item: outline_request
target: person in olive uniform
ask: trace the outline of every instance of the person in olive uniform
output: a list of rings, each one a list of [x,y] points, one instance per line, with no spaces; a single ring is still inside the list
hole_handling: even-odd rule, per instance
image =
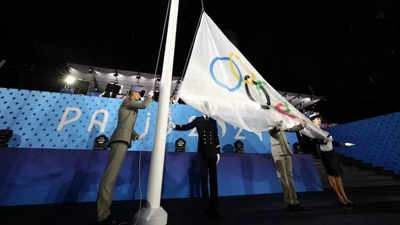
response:
[[[124,99],[119,109],[118,116],[118,125],[114,131],[110,141],[111,149],[108,158],[108,163],[100,183],[97,199],[97,220],[98,224],[117,224],[116,220],[112,216],[110,210],[114,191],[115,183],[117,179],[119,172],[127,151],[127,149],[131,147],[131,141],[143,139],[143,136],[140,136],[135,132],[134,127],[138,113],[138,109],[145,109],[152,101],[153,91],[149,92],[144,101],[140,102],[139,101],[141,97],[139,92],[141,91],[139,87],[134,87],[129,92],[128,96]]]
[[[292,154],[285,132],[295,132],[300,130],[304,128],[304,124],[300,124],[286,130],[282,129],[282,121],[279,121],[274,128],[269,131],[271,150],[272,155],[277,174],[281,184],[284,196],[284,201],[287,205],[286,210],[293,211],[298,211],[303,210],[303,207],[301,206],[297,196],[293,179],[292,164]]]
[[[200,161],[201,186],[203,199],[207,202],[208,206],[208,212],[211,217],[219,216],[218,209],[218,193],[217,170],[216,166],[220,158],[220,145],[219,141],[217,125],[216,120],[211,118],[206,115],[202,115],[204,116],[197,117],[191,122],[187,124],[183,125],[176,125],[170,122],[170,126],[176,130],[189,130],[195,128],[197,129],[199,139],[198,140],[198,157]],[[210,196],[208,189],[208,180],[210,180]]]

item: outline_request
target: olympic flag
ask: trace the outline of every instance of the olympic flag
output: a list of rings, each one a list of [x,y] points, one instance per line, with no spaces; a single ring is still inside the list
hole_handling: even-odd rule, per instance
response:
[[[184,79],[178,92],[178,97],[184,100],[185,103],[214,118],[214,119],[221,120],[252,132],[258,133],[269,130],[281,121],[283,129],[287,129],[305,121],[307,125],[302,131],[305,135],[316,138],[325,138],[328,133],[313,125],[312,122],[301,113],[273,88],[256,70],[232,43],[228,39],[204,11],[202,17]]]

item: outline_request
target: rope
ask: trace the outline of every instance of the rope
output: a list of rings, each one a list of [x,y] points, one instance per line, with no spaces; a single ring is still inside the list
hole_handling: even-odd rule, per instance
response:
[[[157,58],[155,70],[153,79],[154,78],[157,77],[157,73],[159,62],[160,57],[163,43],[164,39],[166,26],[168,19],[169,9],[170,11],[171,0],[168,1],[168,6],[165,17],[164,22],[163,28],[162,35],[160,43],[160,45]],[[157,79],[154,79],[153,88],[154,89],[155,84]]]
[[[183,77],[186,71],[189,59],[190,59],[191,53],[193,49],[194,44],[196,36],[197,36],[198,31],[201,21],[203,11],[204,13],[203,7],[200,13],[200,16],[198,21],[196,29],[195,34],[193,37],[189,52],[186,58],[186,60],[184,68],[181,75],[180,80],[183,80]]]

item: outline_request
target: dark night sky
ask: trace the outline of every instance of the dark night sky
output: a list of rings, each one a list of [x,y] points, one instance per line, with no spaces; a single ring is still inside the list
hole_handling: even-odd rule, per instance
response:
[[[399,74],[400,45],[399,9],[393,1],[367,1],[370,3],[319,3],[304,1],[291,1],[276,3],[268,1],[244,1],[235,3],[223,0],[216,1],[204,0],[205,10],[216,23],[273,87],[278,90],[325,96],[328,100],[320,105],[321,113],[331,122],[347,122],[366,118],[400,110],[397,91],[396,79]],[[131,5],[120,5],[109,3],[104,7],[86,7],[75,5],[66,6],[62,4],[53,6],[25,6],[23,11],[11,11],[2,14],[1,24],[0,60],[5,58],[8,62],[0,70],[1,79],[0,86],[7,87],[53,91],[58,91],[62,85],[61,77],[62,65],[69,62],[152,73],[154,72],[167,2],[163,0]],[[174,74],[181,75],[200,13],[201,5],[198,0],[181,0],[179,11]]]

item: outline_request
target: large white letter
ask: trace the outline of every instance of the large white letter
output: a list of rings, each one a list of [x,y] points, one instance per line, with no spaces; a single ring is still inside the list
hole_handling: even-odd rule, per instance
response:
[[[226,127],[225,122],[221,120],[217,120],[218,125],[221,127],[221,133],[222,131],[221,137],[224,137],[226,133]]]
[[[190,133],[189,136],[195,136],[193,137],[198,136],[197,131],[197,129],[193,128]],[[188,121],[188,123],[192,122],[196,117],[197,116],[191,116]]]
[[[146,121],[144,131],[141,135],[144,137],[148,134],[149,129],[149,125],[151,116],[151,114],[152,113],[148,112],[146,117]]]
[[[96,124],[100,126],[100,132],[104,132],[105,130],[106,125],[108,120],[108,111],[104,109],[102,109],[95,111],[95,112],[92,116],[90,124],[88,128],[88,132],[92,132],[91,131],[93,127],[95,123]],[[103,121],[100,121],[96,120],[96,117],[98,113],[102,113],[104,114],[104,118]]]
[[[240,136],[240,132],[241,133],[243,129],[241,128],[240,127],[234,138],[237,140],[242,140],[247,139],[243,136]],[[236,129],[236,125],[234,128]]]
[[[58,126],[57,131],[61,131],[63,127],[67,124],[71,123],[79,119],[82,113],[80,109],[78,108],[71,107],[67,107]],[[69,120],[66,120],[69,112],[71,111],[75,111],[77,113],[75,117]]]
[[[252,132],[255,134],[259,137],[260,141],[263,142],[262,132],[260,131],[258,132]]]

